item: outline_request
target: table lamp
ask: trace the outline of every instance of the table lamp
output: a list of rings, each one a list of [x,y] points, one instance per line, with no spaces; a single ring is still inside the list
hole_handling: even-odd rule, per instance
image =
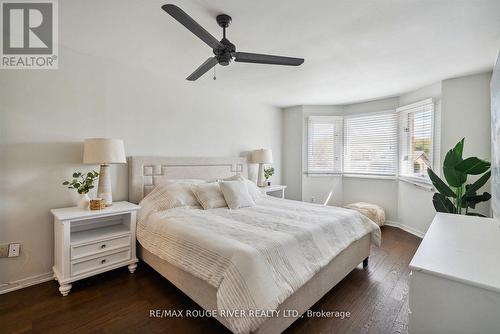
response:
[[[95,138],[89,138],[84,140],[84,147],[83,162],[86,164],[100,164],[100,172],[97,193],[97,197],[103,198],[106,206],[112,206],[112,193],[110,173],[110,164],[126,163],[123,141],[119,139]]]
[[[255,163],[259,163],[258,180],[257,185],[260,187],[264,187],[265,185],[264,168],[264,164],[272,164],[273,162],[272,154],[272,150],[268,149],[257,149],[252,152],[252,162]]]

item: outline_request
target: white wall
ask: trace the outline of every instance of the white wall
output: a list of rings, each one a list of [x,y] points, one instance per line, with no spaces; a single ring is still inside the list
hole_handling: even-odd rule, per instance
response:
[[[447,151],[455,145],[461,138],[465,137],[464,157],[474,156],[491,161],[491,119],[490,90],[491,72],[444,80],[442,83],[442,114],[441,119],[442,123],[441,130],[442,128],[441,155],[443,158]],[[488,201],[487,203],[480,203],[476,211],[486,215],[490,215],[490,205]],[[480,191],[489,191],[490,187],[488,182]],[[469,176],[469,182],[473,182],[477,177]]]
[[[302,200],[302,151],[303,147],[302,142],[302,129],[303,125],[302,106],[294,107],[286,108],[282,115],[283,119],[283,134],[282,141],[283,163],[283,177],[284,183],[287,185],[286,194],[287,199]]]
[[[239,156],[250,150],[266,146],[273,150],[277,174],[272,181],[280,183],[282,115],[280,109],[256,103],[241,96],[224,95],[224,90],[204,88],[183,79],[163,77],[136,67],[91,55],[84,50],[76,51],[63,46],[60,50],[60,69],[50,71],[1,71],[0,83],[0,242],[21,241],[21,257],[0,259],[0,284],[50,272],[53,262],[53,224],[49,209],[73,205],[76,195],[60,184],[74,171],[92,168],[82,165],[82,140],[92,136],[123,138],[127,155],[210,156]],[[112,168],[114,195],[115,200],[127,200],[127,166],[121,165]]]

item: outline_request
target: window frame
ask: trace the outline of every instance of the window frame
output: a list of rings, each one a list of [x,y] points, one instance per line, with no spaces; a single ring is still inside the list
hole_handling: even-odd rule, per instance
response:
[[[344,116],[344,124],[343,131],[344,135],[343,150],[344,159],[343,157],[343,175],[347,177],[371,178],[390,179],[396,179],[398,175],[399,146],[398,125],[398,116],[395,109],[388,109],[390,110],[385,110],[373,112],[368,112]],[[393,163],[394,173],[387,174],[381,173],[358,173],[350,171],[346,171],[345,166],[345,162],[346,150],[347,146],[346,141],[346,119],[349,119],[378,116],[376,115],[390,115],[394,117],[395,133],[393,134],[394,148],[394,159]]]
[[[325,116],[308,116],[307,121],[307,136],[306,159],[306,175],[315,176],[342,175],[343,171],[343,116]],[[337,138],[337,142],[340,142],[340,145],[334,142],[333,146],[334,158],[333,156],[334,164],[331,170],[312,169],[310,165],[311,155],[311,143],[313,139],[311,127],[315,124],[332,124],[334,128],[333,136]],[[335,127],[338,127],[337,131],[335,131]]]
[[[426,107],[431,106],[431,145],[430,164],[430,168],[434,170],[438,160],[436,156],[439,152],[438,147],[436,147],[437,140],[436,125],[436,112],[437,114],[436,102],[433,98],[429,98],[414,103],[402,106],[396,109],[398,116],[399,130],[398,143],[399,141],[398,147],[399,151],[398,156],[398,177],[400,180],[412,182],[422,183],[428,185],[432,184],[432,183],[428,175],[419,176],[415,175],[402,174],[403,168],[403,156],[406,150],[404,146],[409,144],[408,139],[410,135],[404,135],[407,131],[404,131],[404,124],[408,125],[407,121],[405,122],[410,114],[424,111]],[[408,150],[408,156],[411,154]]]

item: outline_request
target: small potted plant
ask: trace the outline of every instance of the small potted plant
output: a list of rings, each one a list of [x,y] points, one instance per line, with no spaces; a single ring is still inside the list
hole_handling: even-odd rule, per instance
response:
[[[91,171],[87,173],[78,172],[74,172],[72,175],[73,179],[70,181],[63,181],[62,185],[66,186],[70,189],[74,189],[80,194],[80,198],[77,202],[78,207],[86,210],[89,206],[90,200],[88,196],[89,191],[95,187],[93,185],[99,174],[99,173],[95,171]]]
[[[267,180],[274,174],[274,168],[272,167],[268,167],[264,169],[264,176],[266,181],[265,181],[267,186],[270,186],[272,182]]]

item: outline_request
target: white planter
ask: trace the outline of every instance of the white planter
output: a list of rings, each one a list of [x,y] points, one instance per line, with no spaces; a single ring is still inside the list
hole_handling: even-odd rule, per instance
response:
[[[82,209],[88,210],[89,209],[90,199],[88,195],[89,194],[80,194],[80,197],[77,202],[77,206]]]

